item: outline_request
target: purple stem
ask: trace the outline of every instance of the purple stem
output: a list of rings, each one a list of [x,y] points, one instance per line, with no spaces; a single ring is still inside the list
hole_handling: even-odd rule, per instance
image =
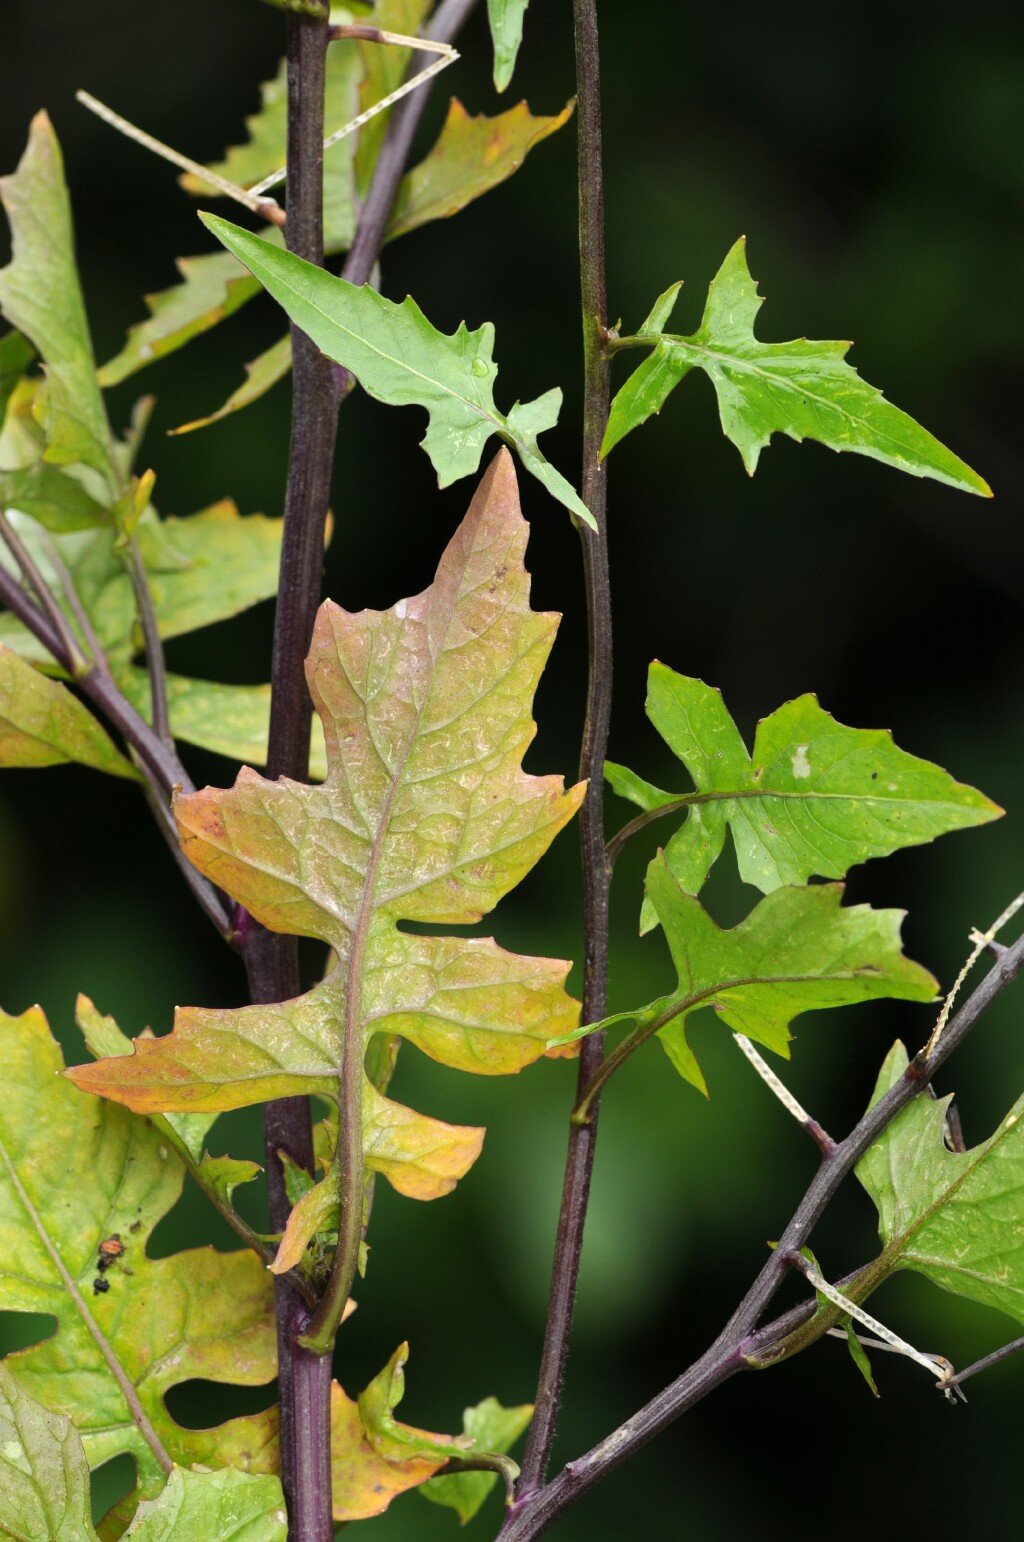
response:
[[[792,1332],[796,1314],[791,1312],[759,1331],[755,1326],[789,1270],[792,1254],[799,1253],[839,1186],[871,1144],[909,1102],[926,1088],[937,1070],[966,1037],[994,999],[1014,980],[1024,964],[1024,935],[1005,952],[948,1025],[933,1054],[927,1060],[917,1055],[898,1082],[864,1115],[845,1140],[823,1155],[821,1164],[771,1256],[714,1344],[696,1363],[589,1452],[570,1463],[543,1488],[518,1498],[495,1542],[534,1542],[574,1503],[614,1469],[724,1381],[748,1365],[747,1357],[755,1355],[762,1366],[770,1356],[771,1347]]]
[[[606,1014],[610,866],[606,860],[603,818],[603,773],[610,719],[612,676],[612,626],[606,519],[606,473],[598,455],[609,413],[610,367],[604,352],[606,307],[599,49],[595,0],[574,0],[577,90],[580,273],[584,352],[584,412],[582,496],[597,525],[596,532],[579,523],[587,600],[589,655],[588,695],[579,776],[589,780],[589,791],[581,811],[581,850],[584,892],[584,1022],[600,1021]],[[564,1183],[556,1236],[546,1328],[535,1405],[517,1492],[525,1497],[543,1482],[558,1414],[574,1305],[595,1150],[598,1100],[594,1098],[583,1121],[570,1123]],[[604,1055],[603,1034],[597,1032],[582,1041],[577,1096],[590,1084]]]

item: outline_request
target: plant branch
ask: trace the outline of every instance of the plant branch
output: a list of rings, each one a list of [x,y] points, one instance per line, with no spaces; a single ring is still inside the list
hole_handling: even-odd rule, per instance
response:
[[[150,688],[151,720],[154,733],[167,745],[173,744],[169,720],[164,652],[147,572],[136,540],[133,535],[128,542],[126,565],[130,579],[137,613],[142,629]]]
[[[771,1339],[784,1323],[787,1334],[814,1311],[813,1302],[764,1329],[756,1330],[757,1321],[787,1275],[793,1254],[800,1251],[840,1185],[873,1142],[905,1105],[922,1092],[939,1068],[968,1035],[989,1006],[1024,968],[1024,935],[1004,952],[947,1027],[931,1055],[919,1052],[898,1082],[862,1117],[850,1134],[823,1157],[817,1172],[767,1262],[714,1344],[684,1373],[591,1450],[568,1465],[542,1489],[517,1499],[496,1542],[531,1542],[545,1532],[575,1501],[716,1387],[755,1360],[762,1365],[769,1359]]]
[[[82,654],[77,641],[60,606],[56,601],[30,553],[7,518],[5,512],[0,512],[0,536],[18,565],[26,583],[34,593],[41,613],[46,617],[55,635],[59,639],[69,664],[68,671],[75,679],[88,670],[89,664]]]
[[[581,812],[581,850],[584,891],[584,1021],[598,1021],[606,1015],[610,868],[606,861],[603,816],[603,773],[610,719],[612,678],[612,625],[606,515],[606,471],[598,456],[609,411],[610,366],[604,355],[606,303],[599,46],[595,0],[574,0],[578,143],[579,243],[584,360],[584,407],[582,497],[594,519],[596,531],[577,522],[582,548],[587,605],[589,674],[580,773],[590,784]],[[598,1111],[595,1101],[585,1122],[570,1123],[564,1183],[555,1243],[548,1311],[533,1417],[527,1441],[518,1493],[528,1495],[544,1481],[560,1403],[593,1167]],[[582,1041],[577,1090],[590,1084],[603,1057],[603,1034],[598,1032]]]
[[[404,173],[413,139],[434,83],[428,81],[413,95],[405,98],[393,111],[376,162],[370,187],[361,211],[356,232],[342,270],[342,276],[357,286],[369,282],[383,243],[400,182]],[[476,0],[442,0],[423,36],[437,43],[450,43],[461,29],[476,4]],[[418,52],[410,61],[407,78],[426,68],[435,56],[428,52]]]
[[[304,676],[304,663],[320,593],[324,535],[340,390],[335,371],[307,336],[293,325],[292,422],[273,652],[267,776],[307,780],[312,706]],[[289,1511],[289,1542],[329,1542],[332,1537],[330,1464],[330,1358],[311,1354],[296,1342],[308,1323],[311,1309],[288,1281],[275,1279],[281,1432],[281,1480]],[[284,229],[289,250],[322,266],[323,156],[325,67],[328,42],[328,5],[322,4],[308,10],[286,12],[287,62],[287,218]],[[290,1209],[280,1151],[312,1175],[314,1168],[313,1141],[308,1097],[277,1099],[264,1105],[264,1138],[271,1232],[284,1231]],[[252,1003],[281,1002],[300,993],[297,940],[251,924],[245,930],[245,960]]]
[[[1024,1348],[1024,1337],[1020,1337],[970,1365],[962,1371],[950,1376],[945,1384],[948,1388],[957,1386],[962,1382],[972,1376],[991,1367]]]

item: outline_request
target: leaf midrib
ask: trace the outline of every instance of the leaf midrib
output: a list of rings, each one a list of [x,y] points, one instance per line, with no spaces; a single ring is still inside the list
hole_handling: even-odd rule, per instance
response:
[[[29,1194],[20,1180],[17,1170],[4,1141],[0,1135],[0,1159],[6,1168],[12,1186],[66,1291],[122,1393],[133,1421],[163,1470],[169,1474],[173,1464],[142,1406],[135,1387],[121,1364],[114,1348],[96,1321],[64,1262]]]

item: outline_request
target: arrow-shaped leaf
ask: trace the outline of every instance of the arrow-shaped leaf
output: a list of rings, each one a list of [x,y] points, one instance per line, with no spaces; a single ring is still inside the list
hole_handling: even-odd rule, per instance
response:
[[[561,398],[553,392],[504,416],[494,406],[493,387],[498,371],[492,357],[494,330],[490,322],[471,333],[463,322],[452,336],[436,331],[410,296],[398,306],[368,286],[355,286],[212,215],[202,215],[204,223],[257,278],[325,354],[351,371],[370,395],[390,405],[420,405],[428,409],[428,430],[422,442],[443,486],[477,471],[485,442],[495,433],[519,450],[526,465],[548,488],[573,514],[593,527],[593,518],[568,482],[542,458],[536,446],[536,433],[551,424]],[[540,417],[530,417],[530,408],[540,408]]]
[[[661,853],[649,864],[646,892],[665,935],[679,979],[678,989],[646,1006],[606,1020],[607,1025],[631,1019],[635,1026],[615,1055],[620,1060],[655,1033],[679,1074],[706,1094],[706,1083],[686,1036],[687,1019],[698,1009],[711,1006],[730,1028],[788,1057],[791,1019],[803,1012],[882,998],[928,1001],[935,995],[935,979],[901,953],[899,933],[903,912],[859,906],[841,909],[842,885],[780,888],[759,902],[744,921],[731,930],[721,930],[696,899],[685,893]],[[602,1024],[578,1030],[576,1038]]]
[[[680,285],[675,285],[660,298],[636,340],[650,343],[652,350],[614,398],[601,453],[605,456],[624,436],[660,410],[671,391],[693,368],[703,369],[715,386],[724,434],[739,448],[747,472],[753,475],[760,453],[776,431],[798,440],[812,438],[837,451],[855,451],[919,477],[929,477],[967,491],[990,497],[988,484],[914,420],[890,403],[845,362],[849,342],[797,339],[783,343],[760,343],[754,336],[754,323],[762,301],[747,266],[743,237],[733,247],[711,285],[699,331],[687,337],[662,333]]]
[[[956,782],[941,768],[898,749],[887,730],[852,729],[834,720],[809,693],[788,703],[759,723],[751,757],[719,692],[656,661],[650,666],[646,709],[650,720],[693,778],[695,793],[671,794],[646,783],[625,768],[608,764],[607,777],[617,792],[648,812],[684,810],[686,821],[665,847],[668,865],[686,892],[698,894],[731,829],[741,877],[766,893],[782,885],[804,882],[812,876],[841,877],[854,865],[953,830],[987,822],[1002,811],[975,789]],[[649,905],[642,916],[641,931],[655,924]]]
[[[0,1088],[0,1310],[45,1313],[57,1320],[54,1336],[6,1359],[7,1370],[32,1397],[75,1422],[91,1467],[127,1451],[138,1468],[138,1497],[151,1497],[161,1490],[167,1475],[156,1448],[183,1465],[234,1466],[265,1473],[276,1464],[276,1415],[272,1409],[207,1430],[182,1429],[165,1408],[165,1392],[182,1381],[203,1379],[259,1386],[275,1376],[275,1332],[270,1279],[257,1256],[247,1251],[223,1254],[206,1247],[155,1260],[146,1254],[150,1233],[180,1195],[184,1169],[160,1133],[125,1109],[85,1096],[58,1074],[63,1062],[41,1011],[35,1007],[18,1019],[0,1015],[4,1047],[4,1074]],[[100,1243],[112,1237],[124,1247],[116,1262],[100,1268]]]
[[[914,1099],[895,1117],[861,1159],[855,1172],[879,1210],[879,1230],[891,1267],[915,1270],[946,1290],[1024,1321],[1024,1119],[1024,1097],[1018,1098],[992,1137],[962,1154],[948,1150],[942,1134],[950,1096],[933,1100],[923,1095]],[[903,1076],[909,1061],[903,1044],[897,1040],[884,1063],[872,1099],[872,1105]]]
[[[76,1082],[142,1110],[217,1110],[305,1091],[339,1099],[338,1070],[348,1068],[346,1115],[366,1139],[365,1161],[402,1189],[432,1140],[464,1171],[471,1132],[400,1114],[372,1087],[361,1067],[372,1036],[403,1037],[446,1065],[485,1074],[514,1072],[543,1054],[546,1041],[574,1027],[578,1005],[564,993],[565,963],[508,954],[489,938],[414,934],[399,929],[399,922],[468,923],[489,912],[536,862],[582,800],[583,786],[565,792],[561,778],[527,776],[520,763],[534,732],[531,699],[554,636],[556,617],[530,611],[523,557],[526,539],[511,459],[504,451],[488,471],[428,590],[385,611],[351,615],[329,602],[319,611],[306,676],[325,731],[329,770],[322,788],[264,779],[244,769],[230,791],[205,790],[176,803],[183,846],[194,863],[271,929],[324,938],[335,948],[337,964],[322,983],[294,1002],[229,1010],[179,1009],[172,1035],[136,1042],[135,1053],[75,1069]]]

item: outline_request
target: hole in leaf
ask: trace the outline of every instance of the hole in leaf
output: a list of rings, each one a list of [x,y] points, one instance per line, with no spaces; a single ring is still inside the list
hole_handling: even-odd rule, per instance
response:
[[[442,935],[491,936],[495,928],[493,918],[487,917],[476,923],[465,924],[453,923],[427,923],[410,920],[400,920],[396,926],[399,931],[415,935],[437,936]]]
[[[165,1404],[172,1418],[183,1428],[197,1430],[212,1428],[230,1419],[259,1413],[277,1402],[277,1382],[249,1387],[198,1380],[191,1380],[170,1388],[165,1395]]]
[[[0,1358],[16,1351],[29,1348],[50,1338],[55,1334],[57,1326],[56,1318],[50,1314],[0,1311]]]
[[[94,1524],[99,1522],[110,1510],[130,1493],[136,1482],[136,1469],[133,1457],[125,1452],[93,1470],[90,1476],[92,1517]]]

